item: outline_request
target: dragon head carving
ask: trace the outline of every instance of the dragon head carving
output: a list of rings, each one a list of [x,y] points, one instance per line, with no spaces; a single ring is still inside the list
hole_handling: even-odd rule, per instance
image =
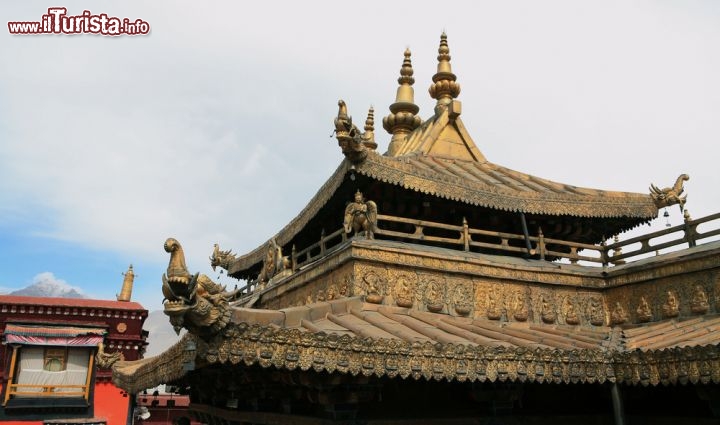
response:
[[[657,207],[660,208],[678,204],[682,213],[687,199],[687,194],[684,195],[684,190],[683,183],[689,180],[689,175],[685,174],[681,174],[676,180],[675,184],[672,187],[660,188],[653,184],[650,187],[650,194]]]
[[[338,105],[339,109],[338,114],[334,121],[335,127],[335,134],[342,152],[351,163],[356,164],[363,162],[366,158],[368,154],[368,150],[364,142],[363,135],[358,128],[352,122],[352,118],[348,114],[346,103],[342,100],[338,100]]]
[[[224,286],[217,284],[205,275],[197,273],[192,275],[188,272],[182,247],[176,239],[168,238],[164,245],[165,251],[171,254],[166,274],[162,278],[162,290],[164,297],[164,313],[168,316],[177,334],[184,327],[190,332],[204,338],[212,336],[222,330],[230,322],[231,312],[230,302],[237,295],[238,291],[227,292]]]

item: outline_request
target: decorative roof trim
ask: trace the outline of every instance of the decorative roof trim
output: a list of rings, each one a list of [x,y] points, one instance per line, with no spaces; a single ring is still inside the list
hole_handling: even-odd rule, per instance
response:
[[[187,332],[178,342],[160,355],[135,361],[119,361],[113,364],[112,369],[113,373],[112,380],[114,384],[134,394],[146,389],[181,378],[189,369],[189,365],[194,364],[195,354],[194,350],[196,338]]]
[[[408,189],[474,205],[508,211],[553,215],[566,215],[584,217],[628,217],[642,219],[650,219],[657,216],[657,208],[649,195],[638,194],[626,192],[604,191],[567,186],[529,175],[509,170],[488,162],[489,167],[506,170],[513,173],[517,178],[531,180],[540,184],[570,188],[574,193],[557,193],[518,191],[513,191],[495,187],[475,181],[421,169],[410,163],[416,157],[394,158],[384,157],[370,153],[366,161],[357,166],[357,172],[372,178]]]
[[[437,343],[412,343],[394,340],[341,336],[332,334],[303,332],[297,329],[284,329],[269,325],[264,326],[232,323],[224,332],[224,337],[214,346],[188,335],[178,344],[166,352],[137,367],[132,364],[144,362],[120,362],[113,369],[113,383],[131,393],[179,378],[185,373],[181,365],[189,360],[188,352],[176,348],[192,338],[197,344],[196,362],[268,367],[272,366],[280,369],[338,373],[392,378],[482,382],[593,383],[615,382],[628,384],[657,385],[696,383],[720,383],[720,346],[716,345],[687,347],[648,351],[613,352],[596,349],[577,349],[573,350],[514,347],[497,347],[460,345]]]

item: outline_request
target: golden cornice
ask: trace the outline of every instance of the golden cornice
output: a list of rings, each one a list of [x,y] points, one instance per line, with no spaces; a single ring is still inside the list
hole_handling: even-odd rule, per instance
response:
[[[113,382],[132,394],[186,374],[183,365],[193,361],[196,367],[215,364],[273,367],[278,369],[322,372],[406,379],[443,380],[465,382],[528,382],[565,384],[614,382],[635,385],[701,384],[720,383],[720,349],[717,345],[674,348],[665,350],[616,352],[593,349],[545,349],[541,348],[472,346],[447,343],[410,343],[401,341],[305,332],[298,330],[240,323],[231,325],[223,337],[210,345],[189,335],[181,342],[197,344],[197,352],[172,349],[149,361],[119,362],[113,367]]]

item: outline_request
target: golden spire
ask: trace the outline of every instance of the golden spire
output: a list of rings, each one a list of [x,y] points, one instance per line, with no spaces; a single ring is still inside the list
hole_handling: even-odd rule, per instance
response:
[[[128,269],[126,273],[123,273],[124,277],[122,288],[120,294],[116,296],[117,301],[123,301],[128,302],[131,300],[131,296],[133,287],[134,277],[135,277],[132,264],[130,264]]]
[[[374,137],[374,108],[371,106],[369,109],[367,118],[365,122],[363,138],[363,143],[367,148],[375,150],[377,148],[377,144]]]
[[[389,108],[391,113],[383,119],[383,128],[392,135],[387,154],[391,156],[398,150],[400,144],[409,133],[421,125],[422,121],[420,117],[416,115],[420,109],[414,102],[414,90],[412,87],[415,81],[413,77],[414,72],[411,62],[411,53],[409,48],[404,51],[404,58],[398,81],[400,85],[397,90],[396,101]]]
[[[452,100],[458,96],[460,92],[460,85],[456,82],[457,76],[452,73],[450,61],[451,57],[449,48],[447,42],[447,36],[444,31],[441,36],[440,45],[438,51],[438,60],[437,73],[432,77],[433,83],[429,88],[429,92],[432,98],[437,99],[436,113],[438,107],[446,106],[452,102]]]

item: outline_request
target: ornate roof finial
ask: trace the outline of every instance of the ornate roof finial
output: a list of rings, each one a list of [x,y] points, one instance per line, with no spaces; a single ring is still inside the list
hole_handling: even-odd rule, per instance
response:
[[[377,148],[377,143],[375,142],[374,131],[374,108],[371,106],[369,109],[367,118],[365,122],[363,137],[363,144],[368,148],[374,150]]]
[[[117,301],[121,301],[128,302],[131,300],[131,296],[133,287],[134,277],[135,277],[132,264],[130,264],[128,269],[124,274],[123,272],[124,278],[120,295],[116,295]]]
[[[411,62],[411,53],[408,47],[404,53],[404,58],[398,81],[400,85],[397,90],[396,101],[389,108],[392,113],[383,118],[383,126],[392,136],[388,149],[388,155],[392,156],[398,149],[400,144],[408,134],[422,124],[422,119],[416,115],[420,109],[414,102],[414,90],[412,87],[415,81],[413,77],[414,72]]]
[[[437,73],[432,77],[433,83],[429,88],[429,92],[432,98],[437,99],[436,113],[439,106],[445,106],[451,103],[453,99],[459,95],[460,91],[460,85],[456,82],[457,76],[452,73],[450,61],[451,57],[449,53],[450,51],[448,46],[446,33],[443,31],[438,52],[438,60]]]
[[[352,122],[352,117],[348,115],[347,106],[343,100],[339,100],[338,105],[339,109],[338,114],[334,121],[335,127],[335,136],[342,151],[346,158],[354,164],[362,162],[367,156],[367,148],[363,140],[362,135],[357,127]]]

